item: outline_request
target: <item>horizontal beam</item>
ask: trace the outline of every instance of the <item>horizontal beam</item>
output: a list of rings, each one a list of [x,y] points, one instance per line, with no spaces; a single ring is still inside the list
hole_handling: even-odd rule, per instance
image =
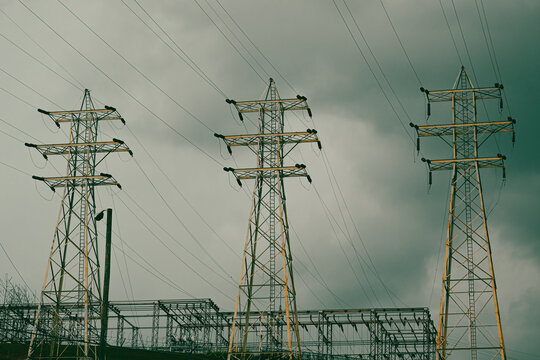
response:
[[[229,99],[226,99],[226,103],[234,105],[238,112],[241,120],[243,120],[242,113],[274,111],[303,110],[307,110],[309,116],[312,117],[312,113],[307,103],[307,98],[298,94],[296,99],[287,99],[265,100],[243,101],[237,101]]]
[[[479,168],[483,168],[504,167],[504,161],[507,157],[503,155],[499,154],[495,157],[473,158],[454,159],[434,160],[422,158],[421,160],[427,163],[430,171],[448,170],[452,170],[455,166],[460,169],[467,169],[477,164]]]
[[[81,110],[58,111],[48,111],[40,109],[37,110],[48,115],[59,115],[70,114],[91,113],[112,112],[116,111],[116,109],[112,107],[107,106],[103,109],[99,109]]]
[[[317,136],[317,131],[313,129],[308,129],[304,132],[290,132],[282,133],[260,134],[232,135],[226,136],[215,133],[215,137],[223,139],[228,148],[235,146],[251,146],[267,144],[288,144],[311,143],[317,143],[319,148],[323,148]]]
[[[121,140],[117,139],[113,139],[112,141],[85,143],[52,144],[44,144],[38,145],[29,143],[25,143],[25,146],[36,148],[46,159],[48,155],[65,155],[77,153],[100,153],[123,152],[127,152],[132,156],[134,155],[127,145]]]
[[[125,124],[125,121],[115,108],[107,106],[105,106],[105,109],[76,110],[64,111],[49,111],[38,109],[38,112],[49,116],[56,124],[58,126],[62,123],[70,122],[75,121],[90,121],[113,120],[119,120]]]
[[[72,187],[76,187],[81,186],[87,184],[90,186],[96,186],[115,185],[121,188],[120,184],[109,174],[102,173],[98,175],[82,176],[51,177],[46,177],[32,176],[33,179],[37,180],[42,181],[54,191],[55,188],[60,188],[69,186]]]
[[[499,99],[502,97],[501,90],[503,89],[502,85],[496,84],[498,86],[483,88],[457,89],[440,90],[430,91],[421,87],[421,91],[425,93],[428,100],[428,102],[434,102],[453,101],[451,100],[459,101],[477,99]]]
[[[229,167],[225,167],[223,171],[232,172],[236,178],[239,185],[242,186],[241,180],[255,179],[260,178],[269,178],[278,177],[282,178],[287,177],[306,177],[311,184],[311,178],[305,169],[307,167],[303,164],[297,164],[294,166],[283,167],[261,168],[252,168],[234,169]]]
[[[453,133],[460,135],[473,133],[476,129],[477,133],[481,134],[488,133],[509,132],[513,132],[516,121],[517,120],[509,118],[509,121],[483,122],[455,124],[429,125],[418,126],[412,123],[408,124],[412,127],[415,128],[419,137],[436,136],[449,136],[455,134]]]

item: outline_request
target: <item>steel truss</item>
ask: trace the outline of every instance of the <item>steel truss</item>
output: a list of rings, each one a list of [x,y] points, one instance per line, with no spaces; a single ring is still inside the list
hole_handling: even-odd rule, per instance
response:
[[[290,151],[300,143],[316,143],[320,146],[316,130],[308,129],[304,132],[285,132],[284,117],[286,111],[306,110],[311,117],[306,97],[300,96],[290,99],[281,99],[274,81],[270,79],[264,100],[238,101],[226,99],[227,103],[234,105],[242,121],[244,113],[258,113],[258,134],[224,136],[219,134],[214,135],[224,141],[230,154],[234,146],[246,146],[257,156],[257,166],[253,168],[235,169],[228,167],[223,169],[233,174],[241,187],[244,179],[255,179],[249,224],[243,256],[239,287],[229,345],[229,359],[238,359],[265,358],[286,359],[301,358],[302,351],[299,335],[299,329],[287,214],[283,179],[289,177],[305,177],[312,182],[303,164],[286,165],[285,160]]]
[[[422,158],[428,164],[430,184],[432,171],[452,170],[448,224],[437,341],[438,358],[442,359],[467,357],[472,360],[481,359],[506,359],[489,235],[479,169],[498,167],[503,168],[503,178],[505,177],[504,164],[505,156],[499,153],[495,156],[485,157],[480,156],[479,149],[492,134],[499,133],[512,133],[514,141],[514,119],[510,118],[506,121],[480,122],[477,118],[478,99],[498,99],[502,110],[502,85],[496,83],[493,87],[475,88],[463,66],[452,89],[432,91],[421,88],[427,98],[429,116],[431,103],[449,101],[452,105],[452,124],[418,126],[410,123],[417,130],[418,138],[432,136],[439,137],[452,147],[453,155],[451,159],[432,160]]]
[[[51,248],[38,308],[36,314],[28,354],[28,359],[58,359],[62,358],[77,359],[96,358],[96,349],[94,345],[99,337],[99,327],[96,320],[99,318],[101,305],[101,284],[96,221],[96,212],[94,187],[104,185],[120,185],[110,174],[96,173],[96,166],[100,164],[108,154],[115,152],[127,152],[132,155],[130,149],[120,140],[98,141],[98,125],[101,121],[118,120],[125,122],[115,108],[107,106],[103,109],[95,109],[89,90],[85,90],[80,110],[66,111],[53,111],[37,110],[53,119],[57,127],[66,122],[70,126],[69,143],[40,145],[25,143],[29,147],[34,148],[46,158],[53,155],[62,155],[67,161],[67,176],[45,177],[33,176],[34,179],[42,181],[54,191],[59,188],[63,190],[61,205]]]
[[[341,359],[398,360],[431,360],[435,358],[436,329],[427,308],[388,308],[383,309],[305,310],[298,310],[299,333],[303,348],[302,358],[319,360]],[[168,300],[111,302],[109,306],[109,327],[107,342],[110,346],[160,351],[199,354],[221,354],[222,358],[226,356],[229,346],[229,338],[232,331],[234,312],[221,312],[217,305],[210,299],[194,299],[192,300]],[[0,319],[5,319],[0,324],[0,331],[9,330],[11,342],[27,342],[30,338],[33,320],[38,308],[37,304],[0,306]],[[67,303],[61,307],[72,308]]]

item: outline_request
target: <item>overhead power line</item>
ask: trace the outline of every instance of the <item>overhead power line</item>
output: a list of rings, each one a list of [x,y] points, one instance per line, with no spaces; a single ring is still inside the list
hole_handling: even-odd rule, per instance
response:
[[[30,8],[20,0],[18,1],[41,22],[54,33],[63,41],[83,58],[99,72],[113,83],[131,98],[177,135],[182,138],[202,153],[208,158],[222,166],[220,162],[205,151],[186,136],[179,131],[163,119],[147,106],[140,100],[131,93],[129,92],[117,82],[113,79],[98,66],[79,50],[62,36],[44,20],[38,15]]]
[[[255,73],[259,78],[262,82],[266,84],[266,81],[253,66],[240,51],[233,43],[225,34],[212,18],[200,4],[199,1],[195,0],[195,2],[197,5],[203,12],[212,23],[226,40],[233,48]]]
[[[76,78],[74,76],[70,71],[53,57],[44,47],[40,45],[38,41],[37,41],[25,31],[23,27],[22,27],[11,17],[3,10],[1,8],[0,10],[18,29],[25,34],[25,36],[29,39],[38,47],[56,64],[67,74],[76,82],[80,85],[81,90],[85,88],[85,86]]]
[[[204,282],[230,300],[235,300],[225,293],[196,270],[184,260],[178,256],[178,254],[171,249],[142,219],[141,217],[136,214],[130,206],[128,206],[119,196],[118,200],[119,199],[125,207],[151,235],[167,249],[170,253],[187,267],[191,271],[199,278]],[[127,196],[131,199],[133,197]],[[124,244],[128,247],[127,243]]]
[[[211,132],[214,132],[206,123],[201,120],[176,100],[173,98],[158,85],[140,70],[131,62],[105,40],[98,34],[84,21],[60,0],[57,1],[82,24],[93,34],[98,38],[110,49],[117,55],[126,63],[140,75],[151,84],[164,95],[170,99],[173,102],[181,109]]]
[[[416,78],[419,85],[423,85],[418,74],[412,63],[412,62],[409,56],[397,31],[383,2],[383,0],[379,0],[380,3],[390,24],[395,35],[411,68]]]
[[[208,84],[213,88],[221,95],[227,99],[227,96],[195,61],[187,54],[169,34],[148,12],[138,1],[134,1],[139,7],[156,26],[157,26],[182,54],[182,56],[168,43],[155,31],[123,0],[121,0],[122,2],[137,18],[142,23],[161,41],[181,60],[187,65]],[[189,61],[185,60],[183,56],[185,56]]]
[[[376,75],[374,71],[361,48],[352,31],[345,19],[335,0],[332,0],[335,7],[340,17],[353,41],[361,55],[368,68],[386,100],[390,106],[401,126],[413,144],[415,144],[414,140],[409,132],[405,126],[398,113],[383,87],[382,84]]]

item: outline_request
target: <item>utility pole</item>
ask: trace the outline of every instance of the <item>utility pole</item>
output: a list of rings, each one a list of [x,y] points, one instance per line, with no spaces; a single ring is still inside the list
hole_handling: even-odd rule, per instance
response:
[[[255,179],[248,229],[243,256],[240,278],[229,345],[228,359],[301,359],[301,349],[289,233],[284,185],[284,177],[305,177],[311,182],[304,164],[286,165],[284,161],[286,157],[299,143],[316,143],[321,147],[316,130],[309,129],[303,132],[284,132],[284,115],[286,111],[306,110],[311,118],[311,113],[305,97],[299,95],[292,99],[281,99],[274,80],[270,79],[264,100],[243,101],[225,100],[234,105],[242,122],[244,113],[258,113],[258,134],[224,136],[219,134],[214,134],[225,142],[228,150],[232,155],[232,146],[246,146],[257,156],[257,166],[253,168],[232,169],[228,167],[223,169],[233,174],[241,187],[244,179]]]
[[[505,178],[504,161],[506,157],[501,154],[486,157],[479,154],[479,148],[492,134],[507,132],[514,134],[515,120],[509,117],[507,120],[486,122],[478,121],[477,114],[478,101],[486,99],[498,99],[502,111],[502,84],[496,84],[492,87],[478,88],[474,87],[464,67],[462,67],[452,89],[432,91],[421,88],[427,98],[429,117],[431,104],[439,102],[452,102],[452,123],[439,125],[410,125],[416,129],[418,138],[431,136],[440,137],[452,148],[453,156],[449,159],[421,159],[428,164],[430,184],[432,171],[447,170],[452,171],[445,255],[437,341],[437,359],[442,360],[453,358],[462,359],[464,355],[472,360],[481,359],[506,359],[489,235],[485,206],[479,169],[501,167]]]
[[[32,176],[34,179],[42,181],[53,190],[63,189],[60,211],[54,235],[28,352],[28,359],[96,359],[100,335],[97,321],[100,317],[102,298],[96,217],[95,194],[94,188],[98,186],[115,185],[121,187],[111,174],[96,173],[96,167],[112,152],[127,152],[132,155],[131,151],[123,141],[116,139],[109,141],[98,141],[98,125],[103,121],[119,120],[126,123],[115,108],[107,106],[103,109],[95,109],[89,90],[85,90],[80,110],[66,111],[38,111],[50,117],[58,127],[66,122],[70,126],[69,143],[41,145],[29,144],[24,145],[37,149],[46,159],[53,155],[62,155],[67,161],[67,176],[45,177]]]
[[[105,250],[105,259],[103,287],[103,294],[101,308],[101,322],[100,343],[99,360],[105,360],[106,358],[107,337],[108,325],[109,295],[110,283],[111,247],[112,243],[112,210],[110,207],[107,211],[106,245]],[[102,212],[96,216],[96,221],[100,221],[103,216],[103,212]]]

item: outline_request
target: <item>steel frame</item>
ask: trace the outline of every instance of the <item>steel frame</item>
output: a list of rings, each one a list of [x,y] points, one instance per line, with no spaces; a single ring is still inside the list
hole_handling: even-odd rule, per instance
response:
[[[299,332],[303,348],[302,358],[322,360],[326,359],[413,360],[431,360],[435,358],[436,331],[428,308],[373,308],[375,309],[307,310],[298,310]],[[227,355],[234,316],[234,312],[221,312],[218,306],[210,299],[191,299],[189,300],[159,300],[111,302],[109,306],[111,316],[107,342],[112,346],[159,351],[200,354],[215,354],[222,358]],[[11,342],[27,342],[30,337],[33,319],[38,308],[37,304],[17,305],[0,306],[0,319],[17,319],[18,327],[10,327],[11,323],[7,321],[0,322],[0,330],[6,329],[6,324],[11,330]]]
[[[437,341],[437,351],[438,359],[447,359],[459,353],[465,354],[473,360],[480,359],[506,359],[493,264],[480,175],[480,168],[502,167],[505,178],[504,164],[505,156],[501,154],[489,157],[480,157],[479,148],[494,133],[512,133],[515,141],[514,128],[515,120],[509,117],[507,121],[477,122],[477,105],[479,99],[499,99],[502,110],[502,85],[498,84],[489,88],[475,88],[463,66],[452,89],[432,91],[420,88],[425,93],[428,103],[428,116],[430,112],[430,104],[434,102],[450,101],[452,105],[452,123],[443,125],[410,125],[416,129],[418,138],[432,136],[439,137],[452,147],[453,158],[438,160],[423,159],[428,165],[431,184],[431,171],[452,170],[444,269],[443,275]]]
[[[28,147],[34,148],[46,158],[52,155],[62,155],[67,161],[67,176],[47,177],[32,176],[34,179],[42,181],[52,189],[64,188],[61,205],[46,270],[38,308],[36,314],[28,352],[28,359],[58,359],[63,358],[78,359],[95,358],[96,353],[95,343],[99,336],[98,325],[96,321],[100,314],[101,300],[101,286],[96,219],[96,212],[94,187],[102,185],[119,185],[112,175],[103,173],[96,174],[96,167],[111,152],[127,152],[133,154],[122,140],[98,141],[98,123],[105,120],[119,120],[126,123],[115,108],[107,106],[103,109],[95,109],[89,90],[85,90],[80,110],[51,112],[39,109],[38,111],[49,116],[59,127],[62,122],[70,125],[69,143],[37,145],[26,143]]]
[[[251,134],[226,136],[218,134],[214,136],[223,139],[230,154],[233,146],[246,146],[257,156],[257,166],[253,168],[235,169],[227,167],[223,169],[233,174],[241,187],[244,179],[255,179],[248,231],[246,238],[234,318],[231,330],[228,354],[228,359],[249,359],[255,357],[276,358],[301,358],[302,351],[300,343],[295,291],[283,178],[289,177],[305,177],[312,182],[303,164],[288,166],[284,164],[285,158],[293,148],[302,143],[316,143],[320,146],[316,130],[308,129],[304,132],[284,132],[284,115],[287,110],[306,110],[311,117],[306,97],[298,95],[295,99],[281,99],[274,81],[271,78],[263,100],[245,101],[226,100],[227,103],[234,105],[242,122],[244,113],[258,113],[258,134]]]

